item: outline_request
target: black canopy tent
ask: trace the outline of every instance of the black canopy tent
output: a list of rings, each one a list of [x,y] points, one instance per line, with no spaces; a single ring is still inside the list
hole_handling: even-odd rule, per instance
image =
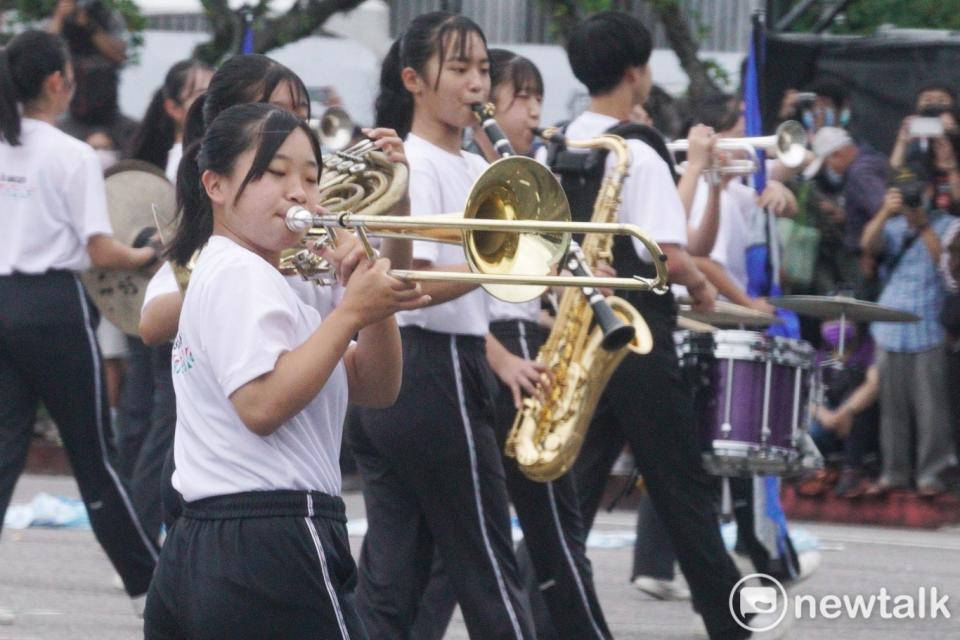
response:
[[[807,34],[767,34],[766,64],[763,73],[762,89],[764,122],[774,126],[782,97],[788,88],[803,89],[815,81],[830,79],[847,88],[851,98],[851,132],[885,153],[891,149],[902,119],[913,110],[915,95],[921,87],[935,82],[946,84],[960,92],[960,34],[905,31],[868,37],[856,37]]]

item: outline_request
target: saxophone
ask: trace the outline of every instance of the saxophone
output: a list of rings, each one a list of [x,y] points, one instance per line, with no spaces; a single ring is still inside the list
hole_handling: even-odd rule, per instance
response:
[[[546,482],[556,479],[571,469],[580,449],[603,389],[628,352],[648,354],[653,346],[652,335],[641,314],[624,299],[612,296],[606,298],[594,289],[567,289],[562,295],[554,325],[536,360],[548,366],[554,377],[554,383],[547,397],[526,397],[506,441],[505,454],[516,459],[521,470],[530,480]],[[615,222],[621,199],[620,192],[629,167],[629,150],[623,137],[609,134],[585,141],[567,141],[555,128],[544,132],[543,137],[556,139],[569,147],[589,149],[604,148],[615,155],[615,164],[604,178],[594,204],[591,222]],[[565,266],[575,273],[589,273],[589,265],[612,260],[612,236],[605,234],[585,235],[582,248],[574,247]],[[645,242],[656,266],[660,292],[667,290],[665,257],[655,242]]]

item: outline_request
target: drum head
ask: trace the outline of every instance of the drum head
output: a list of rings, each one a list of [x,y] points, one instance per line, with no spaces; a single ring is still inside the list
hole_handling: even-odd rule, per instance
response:
[[[168,240],[172,235],[175,207],[175,190],[162,171],[148,163],[135,160],[124,160],[113,166],[106,174],[107,206],[115,239],[130,247],[145,228],[159,228],[162,237]],[[81,278],[91,298],[100,312],[125,333],[132,335],[138,335],[139,318],[149,274],[138,270],[124,271],[93,268],[82,274]]]

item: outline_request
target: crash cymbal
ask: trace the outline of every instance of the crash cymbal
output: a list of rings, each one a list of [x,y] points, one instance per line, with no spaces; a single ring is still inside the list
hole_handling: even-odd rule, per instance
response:
[[[850,322],[915,322],[921,320],[918,315],[875,303],[844,296],[791,295],[767,299],[770,304],[782,308],[792,310],[799,314],[820,318],[837,318],[842,315]]]
[[[158,219],[163,237],[169,239],[172,235],[175,206],[174,186],[167,180],[163,172],[149,163],[135,160],[125,160],[117,163],[106,172],[107,205],[115,240],[132,247],[137,240],[143,242],[149,234],[144,229],[156,229]],[[88,293],[102,315],[127,334],[137,335],[141,308],[150,275],[140,270],[121,271],[93,268],[80,275]]]
[[[702,323],[716,326],[737,326],[766,327],[781,322],[775,315],[725,301],[716,301],[714,310],[707,313],[695,312],[692,307],[693,303],[692,299],[686,296],[682,296],[678,298],[679,308],[679,316]]]

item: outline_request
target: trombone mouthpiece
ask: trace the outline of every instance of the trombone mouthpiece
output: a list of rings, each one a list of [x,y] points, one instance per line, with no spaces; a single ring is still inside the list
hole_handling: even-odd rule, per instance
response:
[[[313,225],[313,220],[314,216],[307,210],[303,206],[295,205],[289,208],[285,216],[286,226],[292,231],[304,231],[310,229]]]

